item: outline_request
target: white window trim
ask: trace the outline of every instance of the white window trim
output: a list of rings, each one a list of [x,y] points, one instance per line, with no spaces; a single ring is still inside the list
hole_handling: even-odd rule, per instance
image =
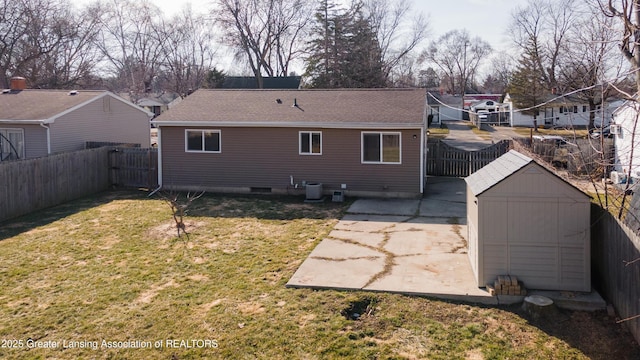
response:
[[[18,154],[20,160],[21,159],[25,159],[26,149],[25,133],[23,128],[0,128],[1,133],[2,132],[6,132],[7,139],[8,138],[9,138],[8,134],[11,133],[20,133],[22,136],[22,144],[23,142],[21,149],[22,154]],[[15,143],[14,146],[16,146]]]
[[[323,151],[322,131],[299,131],[298,135],[299,147],[299,155],[310,156],[317,156],[322,155]],[[303,134],[309,134],[310,138],[310,152],[303,152],[302,150],[302,146],[301,135]],[[312,152],[312,137],[315,133],[320,135],[320,151],[321,152],[317,153]]]
[[[397,165],[402,164],[402,132],[377,131],[361,131],[361,164],[386,164]],[[378,134],[380,137],[380,161],[364,161],[364,134]],[[385,162],[383,159],[384,150],[382,137],[385,135],[397,135],[399,138],[399,162]]]
[[[222,141],[221,130],[201,129],[185,129],[184,141],[185,152],[190,153],[221,153],[222,147]],[[205,140],[204,133],[217,133],[219,137],[219,151],[209,151],[205,150]],[[202,135],[202,150],[188,150],[188,132],[200,132]]]

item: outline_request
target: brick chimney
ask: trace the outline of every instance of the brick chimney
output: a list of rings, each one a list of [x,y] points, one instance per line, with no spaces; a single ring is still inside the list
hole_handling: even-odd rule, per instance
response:
[[[13,91],[18,91],[25,90],[26,88],[26,79],[23,77],[19,77],[15,76],[17,77],[12,77],[10,80],[10,90]]]

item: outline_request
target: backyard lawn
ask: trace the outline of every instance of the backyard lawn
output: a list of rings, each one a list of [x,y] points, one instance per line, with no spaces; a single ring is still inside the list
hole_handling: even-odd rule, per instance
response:
[[[314,359],[338,358],[355,359],[640,359],[640,350],[629,333],[605,313],[564,312],[556,319],[533,323],[523,316],[518,306],[498,308],[461,304],[395,294],[285,288],[285,284],[312,249],[325,237],[343,214],[348,203],[305,204],[298,197],[231,197],[206,195],[194,202],[185,224],[191,240],[177,238],[169,206],[163,201],[138,192],[107,192],[0,224],[0,359]]]

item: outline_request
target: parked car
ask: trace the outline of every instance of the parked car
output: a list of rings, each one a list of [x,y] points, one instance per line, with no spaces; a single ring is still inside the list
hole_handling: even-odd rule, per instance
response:
[[[486,121],[488,118],[489,112],[486,110],[479,110],[477,113],[478,119],[481,121]]]
[[[533,135],[532,137],[533,141],[539,141],[545,143],[552,143],[558,146],[562,146],[566,145],[577,146],[577,145],[570,142],[565,139],[564,137],[556,135]]]
[[[595,128],[590,130],[590,132],[589,136],[594,139],[597,139],[603,136],[607,138],[611,138],[613,135],[611,132],[611,130],[610,126],[607,126],[603,128]]]

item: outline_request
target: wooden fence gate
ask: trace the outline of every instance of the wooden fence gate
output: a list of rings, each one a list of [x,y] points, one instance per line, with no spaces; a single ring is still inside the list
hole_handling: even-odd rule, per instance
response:
[[[511,140],[503,140],[484,149],[473,151],[469,151],[453,147],[442,141],[430,142],[426,145],[428,146],[426,171],[427,175],[438,176],[461,177],[466,177],[478,170],[499,157],[509,151],[511,144]]]
[[[152,190],[158,187],[158,153],[156,149],[129,147],[117,147],[109,151],[109,165],[110,169],[109,176],[109,180],[112,186],[132,187],[145,188]]]

